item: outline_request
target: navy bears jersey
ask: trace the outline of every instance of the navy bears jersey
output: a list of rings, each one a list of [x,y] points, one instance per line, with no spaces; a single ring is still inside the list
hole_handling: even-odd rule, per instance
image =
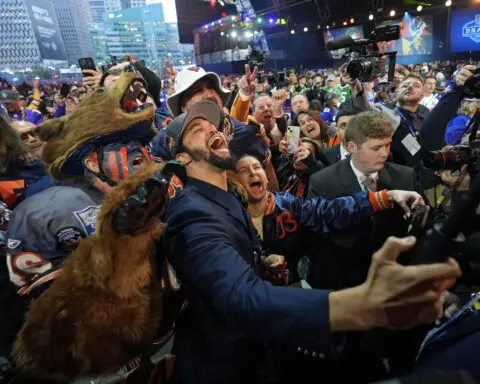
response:
[[[81,239],[93,233],[96,228],[96,218],[100,208],[100,201],[82,189],[73,187],[52,187],[44,191],[28,198],[20,204],[13,210],[7,230],[6,261],[10,280],[16,288],[18,294],[26,295],[34,291],[39,294],[46,288],[45,283],[49,282],[55,278],[59,272],[59,267],[64,260],[78,245]]]

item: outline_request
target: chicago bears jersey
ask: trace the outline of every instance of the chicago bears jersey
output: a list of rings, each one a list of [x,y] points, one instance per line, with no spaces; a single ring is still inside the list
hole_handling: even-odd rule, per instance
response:
[[[100,208],[101,195],[88,189],[72,187],[52,187],[44,191],[30,197],[17,206],[12,212],[7,231],[6,260],[10,281],[16,288],[18,295],[40,294],[58,274],[60,265],[77,247],[81,239],[93,233],[96,228],[96,218]]]

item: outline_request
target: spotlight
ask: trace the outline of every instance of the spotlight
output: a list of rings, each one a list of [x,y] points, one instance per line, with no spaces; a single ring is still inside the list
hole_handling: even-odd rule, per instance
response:
[[[207,29],[209,28],[208,25],[205,25],[204,28]]]
[[[452,5],[452,1],[451,0],[447,0],[445,3],[446,6],[449,7]]]
[[[306,32],[308,32],[308,27],[304,27],[303,31]]]
[[[345,21],[343,23],[344,26],[347,26],[348,23]]]
[[[248,15],[245,19],[246,24],[247,23],[251,22],[250,16],[249,18]]]
[[[273,18],[269,18],[268,22],[271,24],[275,23],[274,22],[274,19]]]
[[[224,32],[222,30],[221,35],[222,36],[224,36]]]
[[[351,25],[352,24],[355,22],[354,18],[351,18],[350,21]]]
[[[233,15],[231,18],[232,21],[235,21],[236,19],[235,15],[234,17]]]
[[[237,32],[236,31],[232,31],[231,34],[232,38],[236,38],[237,36]]]
[[[374,15],[372,14],[369,15],[369,20],[373,20],[374,19]]]
[[[212,28],[214,26],[214,22],[212,22],[211,24]]]
[[[394,17],[396,13],[395,10],[391,10],[390,12],[390,16],[393,17]]]
[[[257,18],[257,23],[260,24],[262,23],[262,18],[260,17]]]
[[[295,30],[291,29],[293,30],[290,31],[291,35],[295,34]]]
[[[326,28],[329,29],[330,29],[330,26],[328,24]]]
[[[225,5],[224,1],[220,0],[219,3],[222,7],[225,6]]]
[[[421,5],[420,4],[417,8],[417,11],[420,12],[423,10],[423,6]]]

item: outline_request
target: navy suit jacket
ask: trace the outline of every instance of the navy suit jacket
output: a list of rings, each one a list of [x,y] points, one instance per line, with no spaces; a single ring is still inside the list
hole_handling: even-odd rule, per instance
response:
[[[191,383],[224,383],[254,382],[253,375],[255,360],[250,343],[264,340],[285,341],[312,348],[327,355],[335,355],[335,344],[329,330],[329,291],[297,289],[273,286],[260,278],[256,260],[257,237],[248,214],[234,195],[212,185],[189,177],[184,189],[173,199],[167,214],[167,225],[163,235],[163,249],[181,284],[181,290],[188,301],[188,307],[177,319],[174,351],[176,358],[174,382]]]

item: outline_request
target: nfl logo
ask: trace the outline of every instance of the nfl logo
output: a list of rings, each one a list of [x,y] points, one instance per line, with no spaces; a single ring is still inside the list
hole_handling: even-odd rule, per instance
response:
[[[478,15],[475,15],[475,23],[480,25],[480,14],[476,14]]]

